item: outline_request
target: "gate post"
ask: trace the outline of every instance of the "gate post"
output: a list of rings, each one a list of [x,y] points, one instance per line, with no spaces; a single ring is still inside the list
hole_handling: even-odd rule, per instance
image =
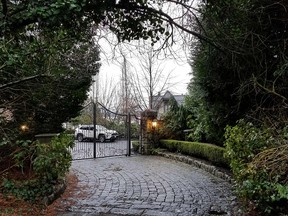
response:
[[[127,124],[128,122],[127,129],[127,145],[129,146],[127,146],[128,154],[126,155],[131,156],[131,115],[129,111],[127,118],[128,116],[128,119]]]
[[[143,154],[150,154],[152,146],[151,139],[150,139],[154,129],[152,124],[155,119],[157,119],[157,112],[156,110],[148,109],[141,113],[141,121],[140,128],[141,132],[140,133],[140,153]]]
[[[96,104],[97,103],[93,102],[93,128],[94,126],[93,135],[93,157],[95,160],[96,156],[96,107],[97,109]]]

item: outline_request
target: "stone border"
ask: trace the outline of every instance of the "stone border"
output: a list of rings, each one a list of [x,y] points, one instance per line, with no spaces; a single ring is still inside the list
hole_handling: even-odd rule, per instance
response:
[[[59,136],[59,133],[48,133],[44,134],[39,134],[35,135],[36,141],[37,139],[40,143],[47,144],[51,143],[52,139],[55,137]]]
[[[233,181],[233,179],[231,175],[226,172],[222,171],[221,169],[217,167],[201,161],[201,160],[184,155],[173,153],[161,151],[157,150],[159,151],[156,151],[157,155],[167,158],[182,162],[192,165],[208,172],[215,176],[227,181],[230,183],[234,182]]]
[[[62,180],[60,183],[53,186],[53,190],[52,194],[51,194],[47,196],[42,199],[43,204],[48,206],[49,205],[51,204],[64,193],[67,186],[67,182],[66,180]]]

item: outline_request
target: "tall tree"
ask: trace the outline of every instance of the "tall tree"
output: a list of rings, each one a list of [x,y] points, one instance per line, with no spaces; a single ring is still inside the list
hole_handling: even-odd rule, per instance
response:
[[[183,130],[187,129],[187,119],[188,113],[183,104],[179,105],[174,97],[171,97],[169,101],[169,107],[170,107],[168,112],[164,114],[163,123],[163,124],[160,130],[161,131],[161,135],[165,138],[174,139],[184,140],[185,138]]]
[[[45,83],[53,84],[53,77],[58,76],[60,81],[64,73],[74,68],[63,64],[63,60],[65,55],[77,41],[89,41],[93,35],[93,31],[100,25],[108,26],[118,36],[119,40],[132,40],[141,38],[146,39],[150,38],[153,43],[160,39],[160,35],[166,35],[166,43],[174,31],[173,25],[190,33],[197,35],[197,33],[190,31],[177,23],[177,16],[171,16],[163,11],[165,2],[170,3],[183,8],[183,13],[194,10],[191,2],[173,1],[163,1],[123,0],[117,1],[103,0],[99,1],[73,0],[64,0],[16,1],[3,0],[0,4],[0,33],[1,59],[0,68],[1,72],[0,83],[1,94],[3,99],[1,103],[1,110],[13,112],[16,117],[16,110],[8,106],[13,104],[14,108],[16,103],[25,101],[23,110],[27,113],[27,119],[31,119],[31,115],[25,110],[30,103],[32,89],[39,89]],[[40,95],[34,92],[36,99]],[[22,121],[26,121],[24,115]],[[45,106],[41,109],[45,111]]]
[[[188,13],[193,14],[197,11],[194,7],[194,1],[170,0],[122,0],[118,1],[104,0],[97,1],[75,0],[63,0],[53,1],[55,0],[24,1],[14,2],[16,1],[2,0],[0,6],[1,13],[0,32],[0,36],[18,33],[22,31],[28,26],[37,22],[39,28],[48,27],[51,29],[63,28],[70,29],[70,35],[76,35],[93,26],[102,25],[109,26],[110,29],[117,34],[120,40],[133,40],[141,38],[147,39],[151,38],[153,42],[159,40],[161,35],[165,33],[171,39],[172,34],[175,30],[173,26],[204,39],[201,35],[186,27],[181,15],[179,19],[180,13],[184,15]],[[177,10],[177,14],[172,12]]]
[[[284,125],[287,121],[287,102],[288,92],[285,86],[287,82],[287,73],[286,68],[287,60],[287,49],[286,45],[287,35],[287,28],[286,21],[288,17],[286,10],[288,5],[285,1],[261,0],[239,0],[235,1],[229,0],[224,1],[208,2],[203,2],[201,10],[202,15],[197,27],[197,31],[201,32],[207,37],[214,41],[213,44],[202,41],[194,52],[194,74],[193,85],[198,85],[206,105],[206,109],[210,115],[210,121],[214,128],[224,128],[226,124],[233,124],[237,119],[245,117],[255,121],[274,126],[276,122]],[[218,133],[220,138],[224,131]]]
[[[139,47],[136,51],[136,58],[134,59],[135,63],[132,67],[129,75],[129,79],[132,97],[137,105],[142,110],[149,109],[153,109],[153,96],[159,93],[163,93],[177,83],[171,83],[172,78],[173,80],[172,74],[173,68],[165,74],[164,67],[164,61],[158,58],[158,54],[151,45],[144,43],[144,46],[140,49]],[[135,64],[138,66],[136,68]]]
[[[27,37],[28,32],[6,43],[3,41],[1,48],[1,65],[2,63],[0,83],[2,84],[0,93],[1,97],[0,102],[1,109],[8,111],[12,116],[12,120],[7,121],[4,128],[10,128],[19,129],[20,125],[24,124],[29,127],[29,133],[33,134],[38,133],[56,131],[60,131],[62,123],[78,114],[82,104],[87,97],[87,91],[91,84],[92,80],[91,76],[99,71],[99,52],[97,47],[90,42],[76,42],[75,39],[68,37],[65,31],[57,31],[50,33],[45,31],[41,32],[32,31]]]

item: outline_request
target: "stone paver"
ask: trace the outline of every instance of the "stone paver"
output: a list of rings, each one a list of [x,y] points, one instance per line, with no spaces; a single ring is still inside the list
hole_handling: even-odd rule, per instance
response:
[[[85,197],[77,198],[76,203],[69,207],[66,212],[59,212],[58,216],[75,215],[84,215],[88,216],[97,215],[121,215],[162,216],[219,215],[235,215],[236,198],[231,191],[231,185],[227,182],[191,165],[157,156],[144,156],[125,157],[104,158],[93,160],[89,160],[73,161],[72,170],[79,177],[79,183],[82,187],[85,193]]]

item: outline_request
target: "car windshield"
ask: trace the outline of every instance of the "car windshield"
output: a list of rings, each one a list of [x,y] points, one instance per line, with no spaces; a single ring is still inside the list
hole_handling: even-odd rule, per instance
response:
[[[101,130],[107,130],[107,128],[105,128],[105,127],[101,125],[97,125],[97,127]]]

